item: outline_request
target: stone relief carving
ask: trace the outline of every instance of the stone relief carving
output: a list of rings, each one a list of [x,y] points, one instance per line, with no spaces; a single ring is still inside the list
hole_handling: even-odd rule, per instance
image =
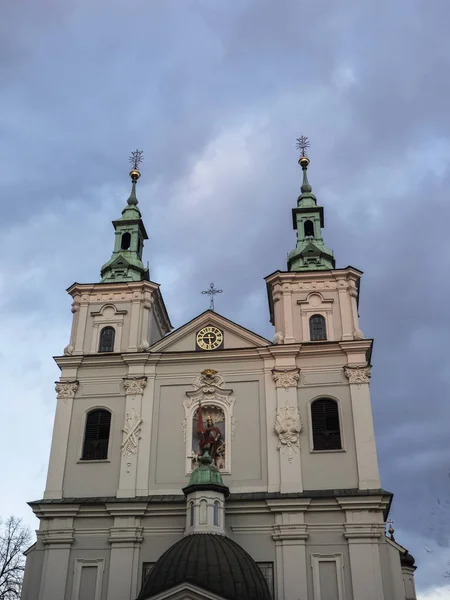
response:
[[[123,379],[124,383],[125,391],[126,395],[130,395],[135,396],[143,393],[145,387],[147,382],[147,377],[131,377]]]
[[[274,427],[279,439],[278,444],[278,449],[288,453],[288,461],[292,463],[293,453],[296,452],[300,445],[299,435],[302,429],[302,424],[299,412],[298,406],[289,406],[286,402],[286,406],[277,409],[276,418]]]
[[[297,369],[291,369],[281,370],[273,369],[272,372],[273,378],[275,382],[275,386],[278,388],[283,386],[286,390],[292,387],[297,387],[300,375],[300,370],[296,368]]]
[[[369,383],[371,375],[371,366],[360,367],[356,367],[344,366],[344,371],[346,376],[349,380],[349,384],[357,384],[359,389],[361,384],[365,383]]]
[[[137,453],[138,446],[140,438],[141,425],[143,421],[141,417],[135,413],[134,407],[132,409],[131,414],[126,414],[125,423],[122,431],[124,435],[121,447],[122,456],[127,459],[127,472],[130,472],[131,462],[131,457]]]
[[[62,400],[66,403],[69,398],[74,398],[76,392],[78,388],[79,382],[78,380],[72,380],[74,381],[55,382],[55,389],[57,393],[57,398]]]

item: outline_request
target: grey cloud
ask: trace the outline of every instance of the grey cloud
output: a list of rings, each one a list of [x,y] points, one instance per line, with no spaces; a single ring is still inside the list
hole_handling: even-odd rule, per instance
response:
[[[177,327],[207,307],[200,292],[213,279],[224,291],[217,303],[218,311],[271,338],[263,276],[285,267],[286,254],[296,244],[290,216],[301,182],[293,142],[302,132],[312,139],[310,177],[313,189],[326,211],[325,239],[342,267],[350,263],[364,271],[360,309],[364,333],[375,337],[372,397],[383,485],[395,493],[393,512],[400,543],[404,541],[423,564],[416,576],[420,587],[444,583],[443,574],[429,559],[425,544],[442,549],[448,542],[449,527],[444,504],[450,497],[448,426],[449,418],[448,334],[449,258],[449,82],[448,2],[412,0],[345,3],[247,0],[240,2],[119,2],[39,2],[26,1],[3,8],[0,29],[0,195],[3,201],[0,233],[15,249],[15,262],[0,265],[2,304],[6,320],[28,311],[49,355],[41,374],[50,377],[50,353],[60,353],[70,326],[70,303],[63,290],[74,281],[93,281],[112,250],[112,220],[118,216],[128,194],[127,153],[137,146],[145,149],[145,161],[138,195],[149,235],[145,253]],[[45,414],[32,453],[48,444],[51,380],[39,391]],[[193,175],[201,164],[210,169],[195,189]],[[43,476],[34,486],[39,497],[44,484]],[[26,488],[23,504],[34,491]]]

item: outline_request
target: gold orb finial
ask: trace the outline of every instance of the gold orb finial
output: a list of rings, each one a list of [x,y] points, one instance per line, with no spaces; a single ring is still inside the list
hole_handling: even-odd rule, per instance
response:
[[[306,156],[301,156],[298,161],[298,164],[303,168],[301,169],[306,169],[310,163],[310,159]]]
[[[141,175],[138,169],[135,168],[131,170],[129,174],[133,182],[137,182]]]
[[[132,165],[132,169],[129,174],[134,184],[140,177],[139,165],[143,162],[143,150],[134,150],[131,154],[129,161]]]

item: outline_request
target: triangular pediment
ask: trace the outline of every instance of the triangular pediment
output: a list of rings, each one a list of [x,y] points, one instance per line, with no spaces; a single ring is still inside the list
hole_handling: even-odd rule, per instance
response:
[[[196,341],[197,333],[205,327],[214,327],[223,332],[223,342],[218,350],[207,350],[208,353],[235,348],[255,348],[269,345],[271,342],[265,338],[247,329],[211,310],[207,310],[189,322],[174,331],[150,347],[150,352],[182,352],[197,351]]]
[[[164,592],[148,597],[152,600],[223,600],[222,597],[207,591],[188,583],[182,584]]]
[[[321,254],[323,252],[312,242],[310,242],[303,248],[302,253],[302,254],[309,253],[313,254],[313,253],[317,254]]]
[[[130,265],[129,261],[125,259],[122,255],[118,255],[109,265],[111,267],[127,267]]]

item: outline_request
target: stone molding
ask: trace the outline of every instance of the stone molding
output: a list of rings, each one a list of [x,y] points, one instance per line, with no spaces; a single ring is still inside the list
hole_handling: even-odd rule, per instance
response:
[[[55,390],[57,393],[57,399],[62,399],[66,403],[68,399],[73,399],[75,395],[78,388],[79,382],[78,380],[73,380],[71,381],[55,382]]]
[[[293,455],[300,446],[300,442],[299,435],[302,429],[302,424],[299,412],[298,406],[289,406],[286,402],[286,406],[277,409],[276,418],[274,428],[278,436],[278,449],[288,453],[288,458],[289,462],[292,462]]]
[[[306,524],[299,523],[294,525],[290,525],[280,524],[272,526],[272,539],[276,541],[304,540],[307,540],[309,536]]]
[[[358,366],[352,367],[348,366],[344,366],[344,371],[346,376],[349,380],[349,384],[357,384],[359,388],[361,384],[368,384],[370,380],[371,374],[371,366]]]
[[[137,395],[143,394],[147,381],[146,375],[141,377],[128,377],[123,379],[125,390],[126,395],[136,396]]]
[[[283,387],[287,390],[293,387],[297,387],[300,376],[300,369],[296,368],[292,369],[283,369],[285,370],[277,369],[273,369],[272,374],[275,384],[276,389],[277,388]]]

